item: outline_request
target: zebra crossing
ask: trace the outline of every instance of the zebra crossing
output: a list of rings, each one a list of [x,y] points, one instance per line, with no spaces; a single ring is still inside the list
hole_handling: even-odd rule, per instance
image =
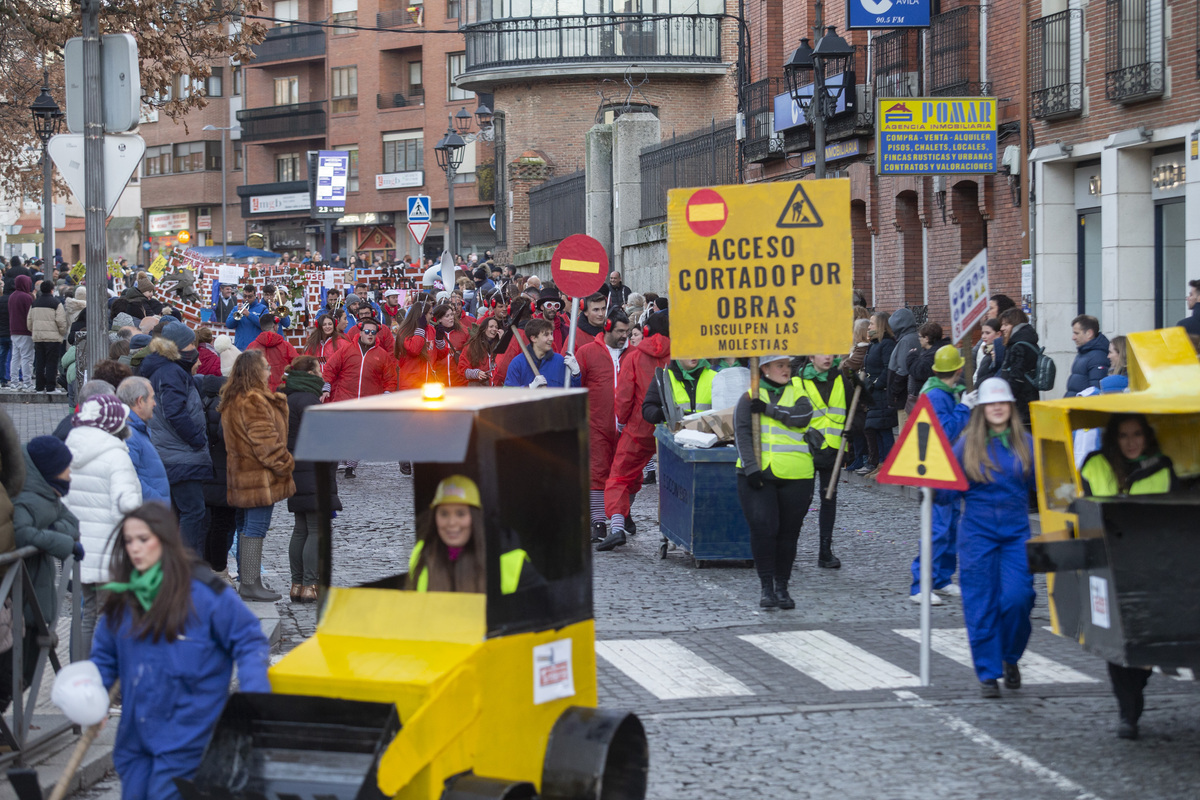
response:
[[[754,651],[764,654],[833,692],[912,689],[921,685],[918,675],[894,663],[899,653],[907,663],[916,666],[920,635],[919,629],[895,628],[884,634],[895,640],[886,642],[887,654],[882,656],[827,630],[800,630],[737,635],[736,640],[752,647],[743,663],[762,665],[753,656]],[[715,664],[703,645],[688,646],[668,637],[602,640],[595,643],[602,671],[605,663],[660,700],[750,697],[756,693],[746,675],[736,675],[728,663]],[[1100,668],[1093,676],[1027,648],[1021,660],[1023,681],[1029,685],[1083,685],[1103,683]],[[930,650],[973,673],[969,644],[965,628],[933,629]]]

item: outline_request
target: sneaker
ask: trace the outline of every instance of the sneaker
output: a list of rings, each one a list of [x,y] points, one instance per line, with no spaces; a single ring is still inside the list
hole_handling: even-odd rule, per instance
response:
[[[1129,740],[1136,740],[1139,734],[1137,723],[1126,719],[1121,719],[1117,729],[1117,734],[1118,738]]]
[[[857,475],[867,475],[872,472],[872,470],[876,469],[876,465],[867,464],[854,471]]]
[[[982,698],[991,699],[996,699],[1001,697],[999,682],[995,679],[989,679],[980,682],[980,693]]]
[[[402,475],[408,476],[412,476],[412,462],[406,461],[401,461],[400,464],[400,470]]]
[[[602,542],[607,536],[607,531],[606,524],[602,521],[597,520],[591,523],[591,529],[590,542],[595,543]]]
[[[935,593],[930,595],[930,604],[933,606],[939,606],[945,604],[941,597]],[[920,592],[915,594],[910,594],[909,600],[917,604],[921,604],[921,596]]]
[[[49,394],[56,395],[64,395],[68,392],[61,388],[55,388],[54,390],[46,392]]]
[[[934,593],[951,597],[961,597],[961,590],[958,585],[951,583],[939,589],[934,589]]]
[[[877,466],[867,473],[866,478],[871,479],[876,478],[878,474],[881,470],[881,466]]]

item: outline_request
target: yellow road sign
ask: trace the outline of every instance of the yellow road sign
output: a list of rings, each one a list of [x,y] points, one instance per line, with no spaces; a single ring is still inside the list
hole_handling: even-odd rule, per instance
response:
[[[671,349],[673,358],[745,357],[772,354],[841,354],[851,350],[853,277],[849,182],[846,178],[670,190],[668,210],[669,295],[671,306]]]
[[[893,447],[877,477],[878,482],[935,488],[966,490],[968,486],[964,473],[939,422],[927,395],[921,395],[908,419],[899,439]]]

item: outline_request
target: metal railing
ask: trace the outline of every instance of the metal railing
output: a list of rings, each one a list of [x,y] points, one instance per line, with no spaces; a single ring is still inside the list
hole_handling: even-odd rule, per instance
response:
[[[44,611],[38,603],[34,583],[23,559],[41,554],[37,547],[28,546],[0,555],[0,571],[5,571],[0,583],[0,606],[11,600],[13,646],[7,657],[11,659],[12,677],[12,705],[8,720],[0,716],[0,743],[9,749],[0,756],[0,767],[14,764],[27,764],[29,756],[48,741],[72,729],[73,725],[68,721],[50,725],[45,719],[33,725],[47,661],[56,674],[62,667],[57,651],[59,644],[57,629],[58,607]],[[70,555],[64,562],[57,586],[57,598],[65,597],[72,582],[75,589],[71,594],[70,661],[83,658],[81,615],[81,573],[79,564]],[[36,663],[28,686],[24,682],[26,613],[26,605],[33,614],[29,624],[37,649]]]
[[[1082,110],[1082,54],[1080,50],[1082,38],[1082,10],[1069,9],[1061,12],[1030,21],[1029,42],[1029,72],[1031,92],[1031,113],[1034,118],[1047,119],[1080,114]]]
[[[389,92],[377,94],[377,109],[388,109],[412,107],[421,107],[424,103],[424,94],[409,96],[401,92]]]
[[[898,29],[875,37],[872,44],[873,52],[873,70],[872,81],[875,97],[882,98],[905,97],[915,97],[918,92],[917,82],[911,78],[919,72],[919,37],[916,32],[908,29]]]
[[[672,188],[718,185],[738,183],[736,129],[732,122],[724,123],[719,129],[714,121],[709,129],[678,139],[673,135],[670,141],[644,149],[640,155],[641,179],[641,226],[666,221],[668,192]]]
[[[577,233],[584,233],[586,229],[586,192],[584,171],[579,171],[568,175],[552,179],[530,190],[528,196],[530,220],[530,245],[535,246],[557,241]]]
[[[785,79],[778,77],[770,77],[751,83],[745,88],[746,126],[746,137],[743,147],[745,159],[749,162],[762,161],[772,157],[783,157],[782,137],[775,134],[774,127],[774,97],[788,91]]]
[[[322,137],[326,131],[326,118],[325,103],[321,101],[247,109],[237,111],[237,118],[242,128],[241,141],[246,142],[272,139]]]
[[[971,80],[971,75],[978,73],[978,6],[962,6],[932,17],[929,35],[930,47],[930,92],[932,96],[972,96],[984,94],[990,90],[990,84]]]
[[[264,41],[252,47],[255,54],[254,63],[260,63],[283,60],[321,56],[325,54],[325,34],[322,28],[299,24],[293,24],[268,28]]]
[[[1155,6],[1152,0],[1106,0],[1106,63],[1105,86],[1107,99],[1122,102],[1133,102],[1161,95],[1165,87],[1164,67],[1161,60],[1162,42],[1161,18],[1155,19],[1155,14],[1161,14],[1161,6]]]
[[[721,17],[705,15],[614,14],[544,17],[496,20],[468,25],[463,28],[466,44],[466,73],[505,67],[563,62],[605,63],[654,62],[721,63],[720,29]]]
[[[419,27],[420,25],[417,21],[413,19],[413,15],[406,9],[397,9],[378,12],[376,16],[376,26],[382,28]]]

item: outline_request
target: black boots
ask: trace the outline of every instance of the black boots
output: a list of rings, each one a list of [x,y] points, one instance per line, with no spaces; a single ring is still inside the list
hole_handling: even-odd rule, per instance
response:
[[[591,534],[590,538],[592,543],[602,542],[607,537],[607,530],[605,522],[597,520],[597,521],[591,523]]]
[[[776,577],[774,581],[775,594],[778,600],[778,607],[783,610],[790,610],[795,608],[796,604],[793,598],[788,593],[788,577]]]
[[[988,679],[980,682],[981,697],[987,699],[996,699],[1001,697],[1001,693],[999,683],[996,679]]]
[[[832,534],[820,534],[819,547],[818,567],[826,569],[839,569],[841,565],[840,560],[832,554],[831,546],[832,544]]]
[[[1020,689],[1022,684],[1021,676],[1019,668],[1016,663],[1003,663],[1003,676],[1005,688],[1012,690]]]
[[[762,595],[760,601],[760,608],[776,608],[780,606],[780,601],[775,592],[774,581],[771,577],[764,577],[760,576],[762,591]]]

